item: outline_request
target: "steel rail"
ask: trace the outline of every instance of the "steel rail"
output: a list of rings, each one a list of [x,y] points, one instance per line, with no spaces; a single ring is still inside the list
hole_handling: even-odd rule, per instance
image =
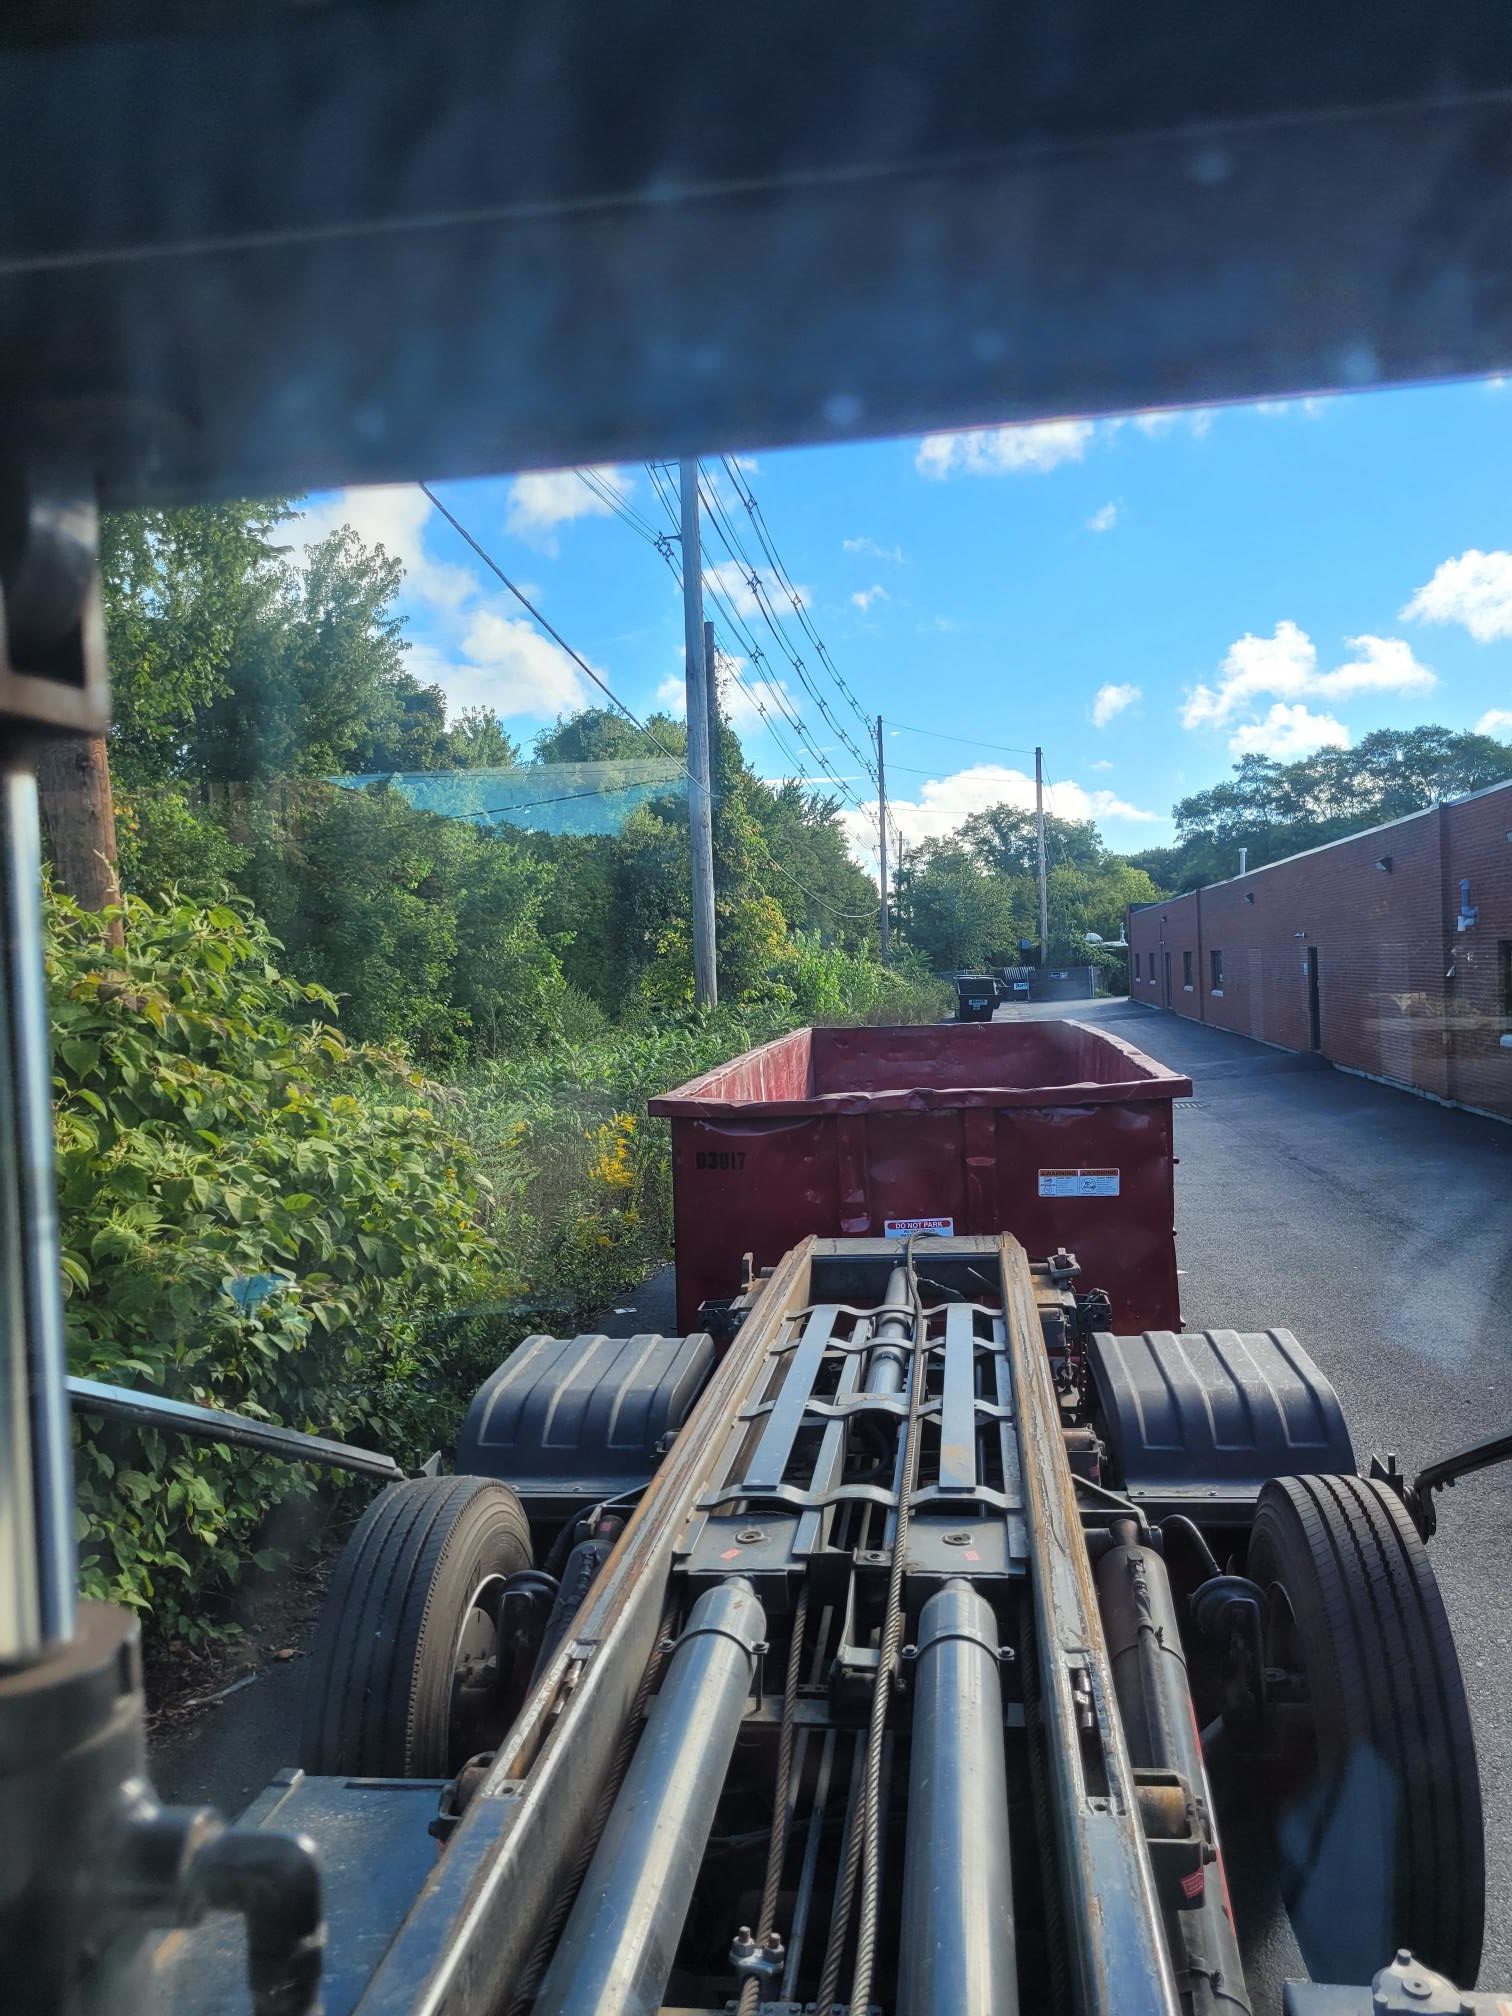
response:
[[[1007,1234],[998,1242],[1006,1349],[1019,1418],[1017,1425],[1045,1735],[1049,1801],[1054,1820],[1066,1938],[1078,2016],[1178,2016],[1179,2003],[1114,1688],[1112,1671],[1028,1260],[1021,1243]]]
[[[793,1248],[766,1284],[616,1545],[573,1625],[538,1683],[356,2008],[363,2016],[491,2016],[522,1977],[555,1898],[578,1854],[583,1812],[604,1781],[657,1636],[674,1554],[702,1488],[726,1451],[731,1423],[769,1361],[771,1346],[809,1285],[814,1239]]]
[[[247,1447],[292,1462],[305,1462],[394,1482],[404,1481],[407,1472],[390,1456],[227,1411],[79,1377],[67,1379],[68,1400],[74,1412],[119,1420],[171,1434]]]

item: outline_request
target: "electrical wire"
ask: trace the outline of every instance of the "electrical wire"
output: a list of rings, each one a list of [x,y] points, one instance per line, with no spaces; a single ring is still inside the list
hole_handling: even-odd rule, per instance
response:
[[[805,633],[814,644],[823,664],[870,733],[870,724],[828,658],[826,648],[813,625],[803,601],[770,541],[753,489],[741,477],[737,464],[727,455],[721,459],[735,492],[752,516],[752,524],[770,566],[772,576],[788,598]],[[730,523],[711,476],[704,474],[701,487],[706,505],[730,554],[744,570],[753,594],[762,606],[761,572]],[[810,687],[800,655],[790,654],[795,666],[830,725],[875,781],[876,765],[854,748],[842,725],[834,719],[816,688]],[[775,628],[776,617],[768,598],[762,614]]]
[[[729,481],[747,510],[758,539],[778,581],[788,595],[798,620],[843,697],[868,735],[872,732],[873,719],[863,711],[853,692],[832,660],[777,552],[754,488],[733,457],[726,453],[722,459]]]
[[[628,524],[651,543],[656,543],[657,537],[656,529],[639,514],[623,492],[619,491],[593,468],[579,468],[575,473],[587,489],[613,514]]]
[[[875,781],[876,765],[861,754],[836,718],[810,674],[804,660],[785,637],[760,574],[731,529],[711,480],[700,467],[699,491],[708,521],[724,546],[730,564],[743,573],[756,608],[781,653],[785,657],[820,714],[851,755]],[[826,770],[859,809],[866,810],[854,793],[847,790],[816,744],[810,744],[822,768]],[[722,593],[722,585],[709,580],[709,570],[705,570],[705,580],[712,592]],[[794,726],[802,728],[797,716],[793,715]]]
[[[894,731],[930,737],[961,744],[974,748],[991,750],[998,753],[1009,753],[1032,756],[1036,753],[1033,749],[985,742],[975,737],[965,737],[900,723],[888,717],[886,725]]]
[[[859,912],[841,909],[830,900],[809,887],[774,859],[762,838],[762,850],[766,855],[767,866],[790,882],[812,900],[842,919],[871,920],[877,918],[878,910],[875,906]]]
[[[544,617],[466,527],[423,480],[417,485],[438,511],[547,634],[563,649],[632,724],[641,730],[690,783],[698,784],[685,764],[671,752]],[[623,784],[463,813],[443,813],[439,816],[471,822],[527,809],[621,791],[633,787]],[[761,846],[769,868],[800,890],[809,900],[841,919],[859,921],[871,918],[873,911],[848,911],[813,889],[775,860],[761,835]],[[633,512],[617,510],[616,493],[599,490],[590,479],[591,472],[578,471],[588,488],[661,552],[679,577],[680,569],[659,535]],[[760,714],[790,762],[801,769],[797,756],[777,733],[758,694],[746,685],[728,654],[724,654],[728,670]],[[657,477],[656,465],[646,464],[649,476],[669,513],[673,506]],[[819,751],[814,750],[827,772],[833,776]]]
[[[757,686],[747,684],[731,654],[722,650],[716,637],[716,661],[744,694],[796,773],[805,766],[779,729]],[[781,683],[763,679],[758,682],[828,776],[860,810],[867,810],[844,785],[810,737],[801,718],[791,706]],[[758,835],[767,866],[822,909],[845,921],[868,921],[874,914],[871,908],[861,911],[846,909],[814,889],[776,860],[762,835]],[[705,569],[702,585],[745,646],[747,659],[760,666],[764,656],[722,584]],[[749,567],[749,562],[715,492],[700,471],[700,493],[732,562]],[[680,529],[680,516],[664,465],[649,462],[644,465],[649,480],[671,524]],[[660,552],[680,587],[683,573],[669,534],[660,533],[639,521],[632,526]],[[587,481],[589,472],[577,472]]]
[[[614,707],[650,740],[669,761],[673,762],[696,788],[703,788],[682,760],[666,747],[649,727],[613,691],[599,674],[572,648],[465,526],[442,501],[428,483],[422,480],[417,485],[443,517],[535,621],[605,695]]]
[[[869,817],[875,817],[840,777],[810,733],[781,680],[766,676],[766,655],[716,571],[705,566],[701,585],[742,647],[775,709],[806,746],[814,762],[850,803]],[[823,702],[807,678],[800,662],[785,641],[769,604],[759,595],[757,574],[712,485],[700,469],[699,491],[708,519],[725,549],[727,562],[744,575],[762,617],[782,653],[798,671],[811,698],[823,709]],[[644,467],[673,530],[654,539],[680,587],[682,569],[672,550],[672,541],[680,537],[680,508],[672,490],[668,465],[647,462]],[[745,683],[732,661],[728,668],[796,770],[804,767],[776,731],[772,716],[757,691]],[[874,779],[876,774],[847,741],[847,746]]]

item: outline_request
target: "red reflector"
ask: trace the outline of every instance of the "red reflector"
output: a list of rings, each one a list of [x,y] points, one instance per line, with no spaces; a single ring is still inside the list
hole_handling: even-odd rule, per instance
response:
[[[1205,1887],[1205,1870],[1200,1867],[1181,1878],[1181,1889],[1184,1896],[1194,1900],[1202,1897]]]

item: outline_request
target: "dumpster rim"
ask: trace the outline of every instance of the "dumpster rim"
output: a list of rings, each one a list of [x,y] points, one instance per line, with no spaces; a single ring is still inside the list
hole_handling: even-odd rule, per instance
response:
[[[1118,1081],[1088,1081],[1025,1087],[978,1085],[902,1088],[873,1092],[853,1090],[776,1099],[719,1096],[704,1090],[712,1079],[798,1038],[833,1029],[844,1033],[858,1025],[804,1025],[731,1058],[677,1087],[648,1099],[647,1110],[655,1118],[716,1120],[764,1117],[775,1119],[878,1112],[927,1112],[966,1108],[1050,1108],[1099,1104],[1127,1105],[1168,1101],[1193,1096],[1193,1082],[1100,1026],[1073,1018],[1046,1017],[1034,1019],[1084,1031],[1116,1050],[1148,1075]],[[935,1025],[874,1025],[902,1029]]]

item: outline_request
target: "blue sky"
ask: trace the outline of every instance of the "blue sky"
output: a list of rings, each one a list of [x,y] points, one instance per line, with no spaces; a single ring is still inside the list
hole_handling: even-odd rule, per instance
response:
[[[741,467],[808,618],[865,714],[883,713],[891,799],[905,837],[944,833],[982,804],[1032,799],[1030,748],[1042,743],[1055,811],[1096,818],[1110,844],[1128,849],[1169,839],[1172,801],[1219,779],[1248,748],[1289,756],[1389,725],[1486,726],[1512,740],[1512,384],[1470,384],[757,454]],[[682,683],[682,599],[656,548],[604,500],[611,495],[653,528],[667,519],[646,468],[601,471],[593,488],[572,472],[442,485],[439,494],[575,648],[638,713],[668,702]],[[310,500],[305,536],[345,521],[403,558],[412,669],[464,705],[489,704],[525,742],[558,712],[596,695],[415,489],[398,487]],[[725,690],[752,759],[765,776],[821,773],[789,721],[786,754],[757,716],[751,688],[779,720],[785,704],[857,798],[873,789],[769,633],[741,567],[720,576],[744,616],[746,636],[709,601],[740,678]],[[783,633],[854,740],[863,733],[765,572]],[[714,462],[712,478],[751,560],[767,567],[730,477]],[[727,562],[715,528],[706,542],[706,569]]]

